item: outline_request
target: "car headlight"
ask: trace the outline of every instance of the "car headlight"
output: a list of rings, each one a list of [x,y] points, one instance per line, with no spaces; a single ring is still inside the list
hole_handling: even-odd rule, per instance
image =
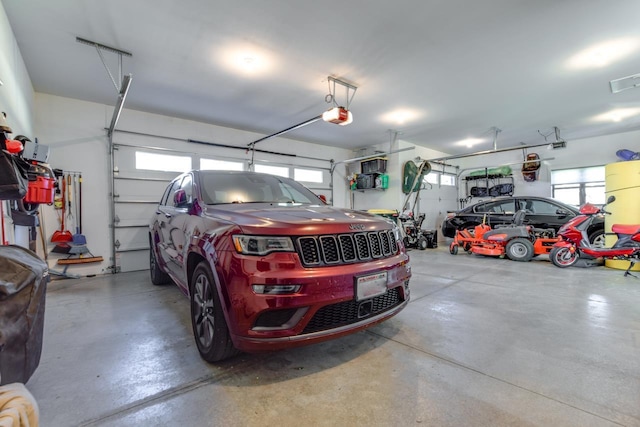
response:
[[[287,252],[294,251],[293,241],[288,237],[270,236],[233,235],[232,237],[235,249],[239,253],[249,255],[265,255],[272,252],[282,251]]]

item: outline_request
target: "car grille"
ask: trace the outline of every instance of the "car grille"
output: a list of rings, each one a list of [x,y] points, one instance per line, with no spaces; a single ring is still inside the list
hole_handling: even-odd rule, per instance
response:
[[[393,230],[385,230],[381,231],[334,235],[308,236],[297,238],[297,249],[304,266],[327,266],[360,262],[364,262],[369,260],[389,257],[398,253],[398,246],[394,236]]]
[[[384,294],[365,301],[357,301],[353,300],[325,306],[319,309],[302,332],[304,334],[332,329],[360,321],[389,310],[402,303],[400,292],[400,286],[389,290]],[[359,316],[359,305],[371,301],[372,305],[366,316]]]

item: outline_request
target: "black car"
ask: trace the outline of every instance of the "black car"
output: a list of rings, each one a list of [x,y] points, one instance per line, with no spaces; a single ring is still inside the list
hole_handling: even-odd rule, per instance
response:
[[[454,212],[449,212],[442,225],[442,234],[447,237],[454,237],[457,230],[472,228],[481,223],[486,215],[486,222],[492,227],[501,224],[507,224],[512,223],[515,212],[522,210],[526,211],[525,224],[544,229],[552,228],[557,231],[564,224],[579,214],[579,209],[550,198],[530,196],[515,196],[513,197],[501,197],[479,202]],[[604,222],[603,218],[598,218],[591,226],[588,232],[590,242],[596,246],[604,246]]]

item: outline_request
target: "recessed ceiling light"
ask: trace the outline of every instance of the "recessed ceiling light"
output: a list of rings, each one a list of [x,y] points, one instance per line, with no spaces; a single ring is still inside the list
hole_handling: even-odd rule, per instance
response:
[[[634,53],[640,46],[640,41],[636,38],[621,38],[600,43],[589,47],[579,52],[567,60],[566,66],[571,69],[579,69],[600,68],[605,67]]]
[[[484,139],[476,138],[468,138],[457,142],[456,145],[466,146],[466,147],[470,148],[477,144],[481,143],[486,141]]]
[[[416,110],[406,109],[398,109],[384,114],[381,118],[383,121],[400,125],[413,121],[420,117],[421,114]]]
[[[592,119],[597,122],[619,122],[628,118],[640,115],[640,108],[617,108],[619,109],[614,109],[602,114],[596,116]]]
[[[266,74],[274,68],[275,61],[272,55],[260,48],[249,46],[230,46],[220,51],[219,60],[224,64],[226,68],[233,72],[249,76],[258,76]]]

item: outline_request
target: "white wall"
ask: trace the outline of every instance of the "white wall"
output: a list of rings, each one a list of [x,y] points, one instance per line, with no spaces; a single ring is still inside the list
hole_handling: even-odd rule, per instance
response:
[[[604,165],[618,161],[615,152],[623,147],[640,152],[640,131],[629,132],[597,137],[568,141],[566,148],[556,149],[551,149],[545,146],[528,149],[527,153],[537,153],[541,159],[549,159],[542,162],[538,182],[524,182],[521,171],[522,163],[525,158],[523,150],[508,151],[501,153],[494,153],[447,161],[459,166],[463,177],[471,170],[487,167],[494,167],[512,163],[515,195],[537,195],[545,197],[551,197],[551,171],[562,169]],[[460,181],[460,197],[466,197],[464,182]],[[480,199],[474,199],[473,202]]]
[[[13,132],[10,137],[22,134],[28,136],[33,135],[33,90],[30,79],[2,3],[0,3],[0,79],[3,83],[0,87],[0,112],[4,112],[8,115],[6,121]],[[0,201],[4,220],[4,229],[0,231],[6,241],[11,244],[16,243],[13,224],[10,214],[10,202]],[[28,247],[28,238],[26,233],[18,233],[25,238],[19,240],[23,246]],[[22,231],[27,231],[26,226]]]
[[[110,205],[108,140],[104,130],[110,122],[114,107],[38,93],[35,98],[36,135],[41,143],[49,145],[51,149],[50,162],[52,167],[81,173],[83,178],[83,234],[87,236],[88,247],[94,255],[103,257],[105,261],[99,264],[76,265],[69,267],[68,272],[81,275],[106,273],[108,267],[112,265],[109,220]],[[180,139],[191,139],[243,147],[264,135],[132,110],[123,109],[117,129]],[[250,159],[251,154],[245,150],[233,150],[173,140],[115,132],[114,143],[154,146],[210,155]],[[257,144],[257,148],[272,151],[326,159],[344,160],[351,155],[351,151],[312,144],[285,138],[274,138]],[[285,162],[296,165],[328,167],[329,163],[303,159],[256,153],[255,160]],[[47,206],[45,210],[45,222],[47,238],[60,225],[53,207]],[[334,205],[348,206],[347,188],[337,184],[334,193]],[[336,182],[343,180],[345,175],[344,167],[337,167],[336,172]],[[53,258],[49,264],[59,271]]]
[[[0,88],[0,111],[7,112],[7,121],[14,132],[13,136],[20,134],[28,136],[33,134],[33,88],[27,71],[2,3],[0,4],[0,79],[4,83]]]

